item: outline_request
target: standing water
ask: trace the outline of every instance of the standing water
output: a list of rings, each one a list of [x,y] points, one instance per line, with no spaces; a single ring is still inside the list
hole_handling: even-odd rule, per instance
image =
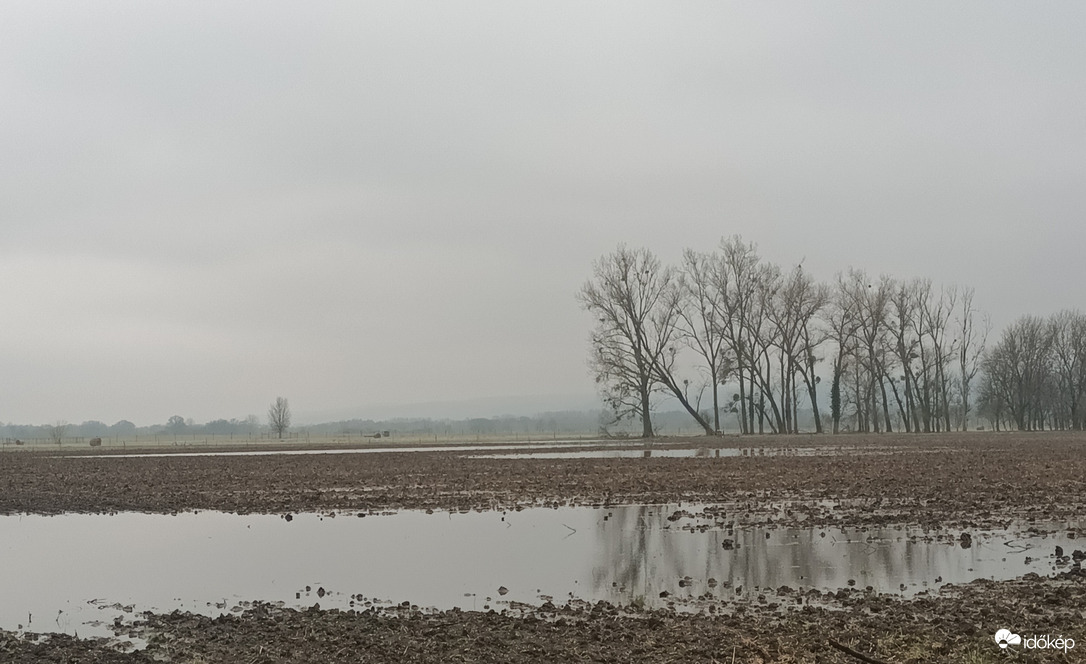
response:
[[[1054,534],[974,531],[966,549],[955,533],[934,537],[906,529],[752,528],[733,531],[707,520],[673,516],[675,507],[628,506],[605,508],[539,508],[505,512],[437,513],[406,511],[380,516],[242,515],[210,512],[163,515],[139,514],[0,517],[0,628],[77,633],[82,636],[107,633],[114,619],[149,609],[166,612],[179,609],[214,615],[236,609],[246,600],[280,601],[291,606],[347,607],[364,605],[357,595],[379,602],[409,601],[423,607],[500,610],[511,601],[560,604],[571,598],[657,606],[709,594],[721,599],[742,600],[758,589],[790,588],[832,590],[850,586],[907,594],[982,577],[999,579],[1052,571],[1054,546],[1074,549],[1064,524],[1051,524]]]

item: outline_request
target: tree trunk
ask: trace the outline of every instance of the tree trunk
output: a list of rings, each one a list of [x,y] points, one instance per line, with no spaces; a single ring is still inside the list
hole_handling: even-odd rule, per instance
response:
[[[820,413],[818,405],[816,382],[804,374],[804,381],[806,385],[812,409],[816,429],[816,433],[823,434],[823,427]]]
[[[683,392],[669,375],[661,371],[659,378],[675,396],[687,411],[697,422],[704,430],[706,435],[713,436],[715,432],[696,409],[691,405]]]
[[[888,402],[884,379],[880,378],[878,381],[882,398],[882,406],[885,423],[885,430],[888,434],[893,431],[888,406]]]
[[[759,434],[764,434],[765,414],[765,401],[764,392],[760,393],[759,406],[759,419],[758,424]]]
[[[650,438],[654,437],[653,427],[651,421],[649,397],[649,391],[646,386],[641,385],[641,417],[643,425],[643,429],[642,438]]]
[[[755,368],[752,360],[751,365],[748,369],[749,373],[748,374],[748,393],[750,401],[750,407],[748,411],[749,424],[748,431],[753,433],[754,429],[755,413],[754,395],[755,373]]]
[[[714,432],[718,434],[721,432],[720,421],[719,392],[719,359],[715,359],[714,364],[711,368],[712,373],[713,395]]]
[[[739,414],[741,426],[741,433],[746,434],[750,432],[747,426],[747,409],[745,384],[743,372],[742,352],[741,349],[737,356],[741,358],[738,363],[739,391]]]
[[[840,387],[841,371],[839,362],[835,360],[833,370],[833,376],[831,384],[830,405],[831,409],[832,431],[833,434],[838,434],[841,415],[841,400]]]

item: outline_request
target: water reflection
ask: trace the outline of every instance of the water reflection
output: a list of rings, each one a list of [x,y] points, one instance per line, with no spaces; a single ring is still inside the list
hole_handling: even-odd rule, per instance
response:
[[[1032,571],[1044,574],[1053,571],[1055,545],[1066,549],[1075,542],[1063,528],[1058,534],[1025,537],[1013,530],[992,532],[974,531],[970,548],[962,548],[957,532],[937,535],[903,527],[855,529],[746,527],[740,530],[729,529],[726,517],[711,519],[684,517],[672,522],[655,506],[605,510],[608,517],[597,530],[602,549],[592,576],[597,593],[651,599],[666,591],[671,596],[697,597],[709,591],[719,597],[785,586],[790,588],[832,590],[852,586],[886,592],[913,594],[948,583],[963,583],[979,578],[1010,579]],[[1062,528],[1079,524],[1059,524]]]
[[[469,458],[510,459],[564,459],[587,458],[650,458],[654,457],[671,458],[693,458],[726,457],[740,456],[742,452],[739,448],[661,448],[653,449],[583,450],[535,452],[510,452],[491,454],[472,454]]]
[[[760,447],[740,448],[699,446],[693,447],[654,447],[641,444],[632,446],[628,440],[570,440],[530,442],[496,442],[468,445],[414,445],[325,449],[265,449],[246,451],[217,451],[213,449],[184,452],[147,452],[93,455],[101,459],[122,458],[194,457],[322,455],[412,452],[467,452],[469,458],[506,459],[629,458],[645,457],[689,458],[808,456],[862,455],[885,455],[897,453],[907,448],[888,446]],[[929,452],[915,449],[911,453]],[[543,449],[539,452],[524,451]],[[76,455],[81,459],[88,455]]]
[[[567,459],[590,458],[650,458],[654,457],[673,458],[708,458],[731,457],[825,456],[846,455],[887,455],[899,452],[905,448],[886,446],[828,447],[729,448],[687,447],[648,448],[569,450],[536,452],[510,451],[488,454],[471,454],[469,458],[510,459]]]
[[[95,458],[132,458],[234,456],[276,456],[383,453],[400,452],[432,452],[439,451],[462,452],[496,450],[507,451],[527,448],[568,449],[614,445],[628,445],[628,443],[603,440],[555,440],[535,442],[493,442],[485,444],[465,445],[444,445],[422,446],[411,444],[398,446],[321,449],[289,449],[285,450],[267,449],[247,451],[216,451],[212,449],[194,452],[147,452],[143,453],[95,455]],[[87,455],[80,455],[76,458],[82,458]]]
[[[183,609],[216,615],[246,600],[280,601],[293,606],[350,607],[353,595],[444,608],[502,608],[497,601],[538,603],[551,596],[557,604],[570,597],[627,602],[641,598],[650,606],[710,592],[725,599],[744,598],[764,588],[839,589],[853,583],[882,591],[914,593],[949,582],[966,582],[979,577],[1011,578],[1027,572],[1051,573],[1057,544],[1069,552],[1086,543],[1067,536],[1067,524],[1048,524],[1057,534],[972,531],[972,547],[962,549],[957,531],[932,539],[915,530],[895,529],[731,528],[728,514],[674,515],[679,507],[636,507],[533,509],[516,512],[433,514],[410,512],[370,517],[297,515],[290,521],[274,515],[184,514],[175,516],[138,514],[0,517],[0,589],[0,628],[97,634],[126,611]],[[499,598],[497,587],[507,586],[509,594]]]

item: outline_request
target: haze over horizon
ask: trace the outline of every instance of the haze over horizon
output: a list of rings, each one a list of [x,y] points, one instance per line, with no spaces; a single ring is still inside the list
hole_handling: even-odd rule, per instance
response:
[[[675,263],[686,246],[710,250],[725,236],[740,234],[772,262],[803,265],[822,281],[848,268],[976,288],[976,306],[993,317],[993,336],[1017,316],[1086,307],[1081,253],[1086,245],[1086,119],[1085,5],[1069,2],[1028,5],[1005,2],[854,4],[455,3],[151,3],[129,1],[0,4],[0,261],[0,422],[161,422],[176,414],[201,422],[264,413],[277,394],[287,397],[297,413],[348,412],[410,404],[477,402],[545,395],[574,401],[595,391],[586,361],[592,319],[574,298],[596,261],[622,241]]]

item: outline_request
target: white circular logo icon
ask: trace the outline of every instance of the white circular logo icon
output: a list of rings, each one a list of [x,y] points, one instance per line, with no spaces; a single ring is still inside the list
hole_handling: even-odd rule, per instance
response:
[[[1001,629],[996,632],[994,639],[1001,649],[1005,649],[1011,645],[1020,645],[1022,640],[1020,635],[1013,633],[1009,630],[1005,629]]]

